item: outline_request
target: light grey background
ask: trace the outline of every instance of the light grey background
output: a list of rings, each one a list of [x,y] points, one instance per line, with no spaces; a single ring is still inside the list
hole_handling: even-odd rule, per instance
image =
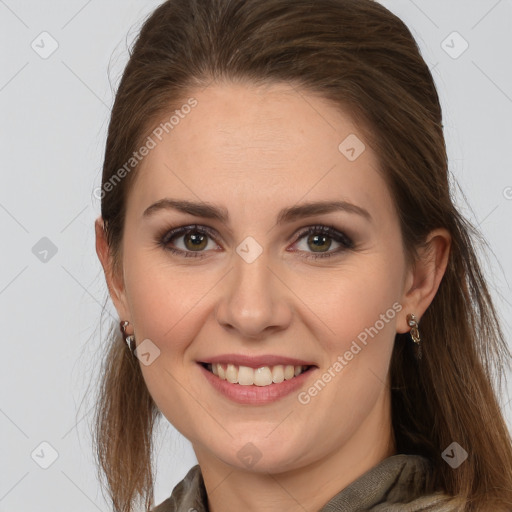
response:
[[[107,290],[94,247],[93,221],[99,214],[99,202],[91,192],[98,186],[110,106],[114,91],[127,58],[127,48],[144,19],[160,1],[93,0],[43,1],[0,0],[0,72],[1,146],[0,227],[1,231],[0,300],[2,356],[0,415],[0,512],[46,510],[55,512],[109,510],[99,488],[92,456],[89,426],[92,403],[81,402],[92,374],[97,371],[101,360],[99,319]],[[441,97],[451,170],[468,198],[467,204],[458,194],[460,207],[482,231],[494,252],[486,265],[508,341],[511,337],[511,310],[512,248],[510,222],[512,214],[511,144],[512,140],[512,0],[387,0],[382,2],[410,26],[434,75]],[[166,421],[159,426],[156,491],[156,503],[163,501],[196,460],[189,444]],[[508,424],[512,426],[512,412],[507,393],[501,397]],[[49,243],[41,238],[48,237],[58,252],[42,253]],[[460,56],[465,40],[470,45]],[[53,44],[59,47],[48,56]],[[46,470],[39,466],[52,462]],[[107,309],[117,318],[109,303]]]

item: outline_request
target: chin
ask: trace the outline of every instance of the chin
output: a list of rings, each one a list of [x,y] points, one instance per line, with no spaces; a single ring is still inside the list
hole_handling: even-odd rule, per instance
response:
[[[259,473],[263,474],[267,473],[276,474],[292,470],[304,465],[303,456],[298,451],[301,446],[294,448],[290,446],[285,447],[280,443],[280,449],[277,449],[275,439],[272,443],[267,439],[263,438],[259,441],[254,439],[251,441],[233,443],[228,449],[231,450],[226,458],[226,449],[215,455],[226,464],[240,470],[246,470],[255,473]]]

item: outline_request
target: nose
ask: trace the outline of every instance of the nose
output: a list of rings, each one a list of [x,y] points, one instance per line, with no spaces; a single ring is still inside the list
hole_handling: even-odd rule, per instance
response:
[[[270,267],[265,251],[254,261],[248,264],[243,258],[236,256],[234,260],[234,267],[221,286],[221,294],[216,310],[216,319],[221,326],[232,333],[236,333],[238,337],[261,340],[270,334],[286,329],[290,325],[292,318],[292,309],[291,298],[293,294],[280,277],[278,272]]]

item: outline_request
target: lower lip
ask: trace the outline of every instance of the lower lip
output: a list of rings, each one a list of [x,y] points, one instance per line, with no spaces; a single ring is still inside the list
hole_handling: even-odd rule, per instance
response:
[[[274,383],[267,386],[246,385],[234,384],[219,378],[200,364],[198,365],[206,378],[215,389],[228,398],[240,404],[261,405],[274,402],[286,396],[299,389],[309,377],[316,368],[311,368],[298,376],[280,383]]]

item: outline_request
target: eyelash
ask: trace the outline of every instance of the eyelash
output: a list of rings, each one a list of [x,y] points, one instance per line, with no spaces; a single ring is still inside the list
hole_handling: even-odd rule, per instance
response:
[[[330,258],[348,249],[349,250],[354,248],[354,244],[349,237],[330,226],[320,225],[314,225],[301,230],[298,234],[294,244],[301,240],[305,236],[311,234],[318,234],[328,236],[343,246],[334,251],[323,253],[310,253],[300,256],[309,259]],[[175,228],[165,232],[157,237],[158,245],[174,254],[185,257],[204,257],[204,251],[184,251],[167,245],[175,238],[191,233],[197,233],[206,235],[215,240],[215,231],[207,226],[192,225]]]

